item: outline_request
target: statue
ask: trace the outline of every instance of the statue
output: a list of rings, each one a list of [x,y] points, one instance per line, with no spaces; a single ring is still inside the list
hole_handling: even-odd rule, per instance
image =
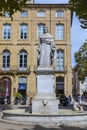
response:
[[[48,33],[48,28],[46,27],[45,26],[43,32],[44,32],[40,37],[40,43],[38,49],[38,63],[39,67],[51,67],[52,64],[54,60],[56,47],[54,42],[53,37],[52,35]]]

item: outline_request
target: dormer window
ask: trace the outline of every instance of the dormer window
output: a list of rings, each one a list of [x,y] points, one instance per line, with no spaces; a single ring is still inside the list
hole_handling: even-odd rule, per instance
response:
[[[61,18],[65,17],[64,16],[64,11],[56,11],[56,17]]]
[[[9,12],[5,12],[4,15],[6,17],[10,17],[10,16]]]
[[[20,13],[20,17],[28,17],[28,11],[21,11]]]
[[[42,10],[41,10],[37,12],[37,16],[40,17],[45,17],[46,16],[46,12]]]

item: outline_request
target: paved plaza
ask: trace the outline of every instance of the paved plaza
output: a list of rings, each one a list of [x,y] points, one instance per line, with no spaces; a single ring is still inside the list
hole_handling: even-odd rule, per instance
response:
[[[68,127],[70,126],[62,126],[55,128],[55,126],[52,128],[53,127],[49,128],[48,128],[41,126],[35,125],[37,126],[28,126],[16,125],[14,124],[15,125],[11,124],[1,123],[0,121],[0,130],[87,130],[87,126],[83,126],[73,127],[75,126],[71,127],[72,126]]]

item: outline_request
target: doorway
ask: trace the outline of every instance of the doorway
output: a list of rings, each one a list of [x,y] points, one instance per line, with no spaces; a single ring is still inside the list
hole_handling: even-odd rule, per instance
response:
[[[60,94],[64,94],[64,77],[56,77],[56,96],[57,98]]]
[[[11,96],[11,82],[10,78],[6,77],[4,77],[0,79],[0,96],[5,96],[3,97]]]
[[[18,91],[24,98],[26,96],[27,86],[27,78],[25,77],[20,77],[18,81]]]

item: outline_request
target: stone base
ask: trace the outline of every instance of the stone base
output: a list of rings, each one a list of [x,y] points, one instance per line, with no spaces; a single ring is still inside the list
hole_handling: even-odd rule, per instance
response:
[[[42,115],[47,114],[57,114],[58,112],[58,104],[59,104],[58,100],[52,99],[51,100],[47,99],[41,99],[43,100],[39,99],[34,99],[32,102],[32,114],[44,114]]]
[[[54,92],[54,87],[53,89],[54,85],[54,76],[52,75],[37,75],[37,94],[53,94]]]
[[[47,93],[46,94],[40,93],[42,94],[36,94],[34,98],[36,100],[44,100],[42,99],[46,100],[44,99],[51,100],[56,100],[56,98],[55,94],[51,94]]]
[[[36,72],[37,76],[37,90],[36,95],[32,101],[32,114],[42,114],[42,115],[46,114],[50,115],[48,114],[57,114],[58,112],[58,100],[56,100],[56,97],[54,91],[54,77],[53,70],[50,66],[50,69],[49,67],[45,68],[47,67],[42,68],[40,66]]]

